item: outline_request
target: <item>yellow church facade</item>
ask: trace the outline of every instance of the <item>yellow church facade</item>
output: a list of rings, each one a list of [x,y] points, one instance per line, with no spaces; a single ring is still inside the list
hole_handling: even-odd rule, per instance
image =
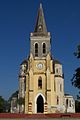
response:
[[[30,69],[28,73],[26,75],[26,80],[27,80],[26,84],[25,101],[25,113],[53,113],[58,111],[57,108],[57,107],[61,107],[65,108],[63,106],[64,90],[63,84],[64,84],[63,76],[61,73],[60,77],[57,78],[59,79],[56,79],[57,75],[55,77],[54,72],[54,64],[53,66],[54,62],[55,62],[55,67],[57,64],[56,62],[52,60],[49,54],[45,57],[47,58],[39,59],[34,59],[32,55],[30,57],[29,61],[30,65]],[[60,65],[59,65],[58,68],[62,66]]]
[[[68,98],[68,97],[65,96],[64,91],[64,77],[62,68],[62,64],[59,61],[52,58],[51,51],[51,37],[50,32],[47,31],[46,23],[45,22],[43,10],[42,5],[41,3],[39,9],[37,19],[35,27],[34,32],[30,34],[30,54],[28,58],[22,62],[20,66],[19,81],[19,93],[18,97],[20,98],[24,98],[25,103],[21,105],[18,106],[18,111],[23,113],[28,114],[45,113],[43,114],[52,113],[63,113],[68,111],[66,110],[70,109],[71,112],[75,112],[75,104],[74,100],[72,96]],[[72,103],[69,105],[70,101]],[[68,102],[65,101],[68,100]]]

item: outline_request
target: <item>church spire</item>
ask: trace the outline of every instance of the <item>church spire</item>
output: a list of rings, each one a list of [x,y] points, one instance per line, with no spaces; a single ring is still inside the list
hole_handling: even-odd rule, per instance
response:
[[[42,5],[40,2],[40,7],[39,7],[37,19],[34,31],[34,33],[38,34],[36,33],[40,34],[44,34],[44,36],[47,32],[46,23],[45,22],[43,10]]]

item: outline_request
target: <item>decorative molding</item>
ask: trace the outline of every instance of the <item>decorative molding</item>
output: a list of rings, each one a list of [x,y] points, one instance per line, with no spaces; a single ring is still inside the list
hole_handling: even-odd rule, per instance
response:
[[[56,75],[53,77],[59,77],[63,78],[64,77],[60,75]]]
[[[51,92],[51,89],[48,89],[47,92]]]
[[[33,92],[33,90],[29,90],[29,92]]]

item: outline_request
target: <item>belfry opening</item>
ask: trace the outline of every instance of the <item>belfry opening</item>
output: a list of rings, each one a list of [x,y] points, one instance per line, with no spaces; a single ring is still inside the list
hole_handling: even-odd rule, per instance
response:
[[[44,101],[42,96],[40,94],[37,99],[37,113],[43,113],[44,111]]]

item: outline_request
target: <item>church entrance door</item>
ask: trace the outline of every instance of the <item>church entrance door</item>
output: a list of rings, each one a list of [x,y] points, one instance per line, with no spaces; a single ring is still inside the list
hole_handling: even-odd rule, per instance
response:
[[[37,113],[43,113],[44,111],[44,103],[43,98],[40,94],[37,99]]]

